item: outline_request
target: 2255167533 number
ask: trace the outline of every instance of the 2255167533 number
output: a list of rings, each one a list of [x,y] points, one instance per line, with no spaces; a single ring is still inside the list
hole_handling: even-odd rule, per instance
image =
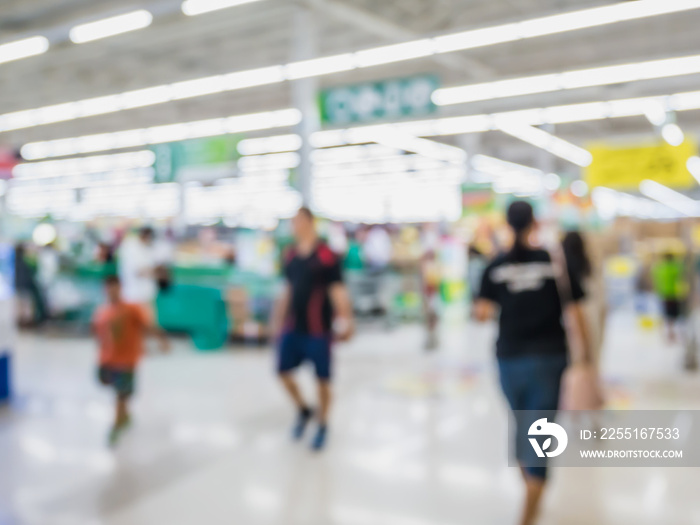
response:
[[[680,439],[680,430],[677,428],[646,427],[638,428],[616,428],[611,427],[607,428],[602,428],[599,433],[600,439],[617,440],[676,440]]]

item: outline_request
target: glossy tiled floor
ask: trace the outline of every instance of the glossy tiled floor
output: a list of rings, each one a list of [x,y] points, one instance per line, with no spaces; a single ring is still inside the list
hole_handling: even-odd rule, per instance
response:
[[[185,525],[297,525],[507,525],[515,522],[522,492],[517,471],[507,467],[504,403],[497,388],[491,354],[492,326],[446,327],[441,351],[428,356],[421,350],[422,336],[419,327],[404,327],[391,332],[367,328],[350,344],[338,348],[336,403],[329,450],[314,456],[305,446],[287,440],[292,411],[273,378],[270,351],[243,350],[213,354],[196,354],[180,341],[171,355],[147,357],[139,377],[139,393],[134,404],[135,424],[116,450],[107,449],[105,438],[111,415],[111,397],[94,383],[94,348],[89,340],[21,336],[16,362],[17,400],[11,409],[0,412],[0,525]],[[592,525],[687,525],[700,523],[699,469],[561,469],[554,471],[541,524]],[[639,332],[631,318],[621,315],[612,319],[603,363],[614,407],[700,408],[700,378],[680,372],[680,348],[665,348],[655,332]],[[302,374],[308,392],[313,387],[308,374]]]

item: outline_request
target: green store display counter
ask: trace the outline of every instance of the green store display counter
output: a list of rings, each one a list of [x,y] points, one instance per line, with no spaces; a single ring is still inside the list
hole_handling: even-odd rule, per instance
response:
[[[155,301],[155,308],[158,325],[166,330],[185,332],[189,334],[195,347],[200,350],[215,350],[221,348],[226,342],[228,337],[229,323],[226,306],[219,289],[196,285],[176,284],[165,291],[159,292]]]
[[[276,288],[277,278],[264,277],[252,272],[241,272],[228,265],[187,265],[179,265],[171,268],[173,285],[167,290],[158,294],[155,303],[156,317],[159,325],[168,331],[188,333],[191,337],[194,345],[198,350],[215,350],[224,346],[235,321],[232,310],[227,307],[226,294],[232,289],[244,290],[256,319],[266,321]],[[84,299],[79,311],[69,314],[70,318],[88,322],[97,305],[103,301],[101,282],[105,277],[116,273],[116,265],[93,263],[77,266],[62,276],[71,281]]]

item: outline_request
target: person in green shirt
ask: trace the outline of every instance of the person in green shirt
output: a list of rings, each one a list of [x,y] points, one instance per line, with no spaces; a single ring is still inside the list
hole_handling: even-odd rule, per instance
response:
[[[360,243],[357,239],[355,233],[351,232],[348,236],[348,249],[344,264],[344,268],[347,270],[364,270],[364,256],[362,252],[362,247]]]
[[[652,267],[652,275],[655,291],[661,300],[663,305],[663,311],[669,344],[676,342],[676,332],[675,328],[682,312],[682,302],[685,297],[687,288],[685,278],[685,270],[682,261],[679,260],[670,252],[663,255],[663,258]]]

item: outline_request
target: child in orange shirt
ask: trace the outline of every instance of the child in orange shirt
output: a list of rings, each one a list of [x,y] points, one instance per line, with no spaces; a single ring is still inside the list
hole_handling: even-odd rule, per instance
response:
[[[135,371],[142,355],[144,336],[151,333],[159,337],[162,350],[168,351],[168,342],[163,332],[154,328],[149,311],[142,305],[126,303],[121,299],[121,285],[117,276],[109,276],[105,281],[107,303],[96,310],[93,321],[94,331],[100,346],[100,352],[98,376],[101,383],[113,387],[117,395],[115,421],[109,436],[110,444],[114,445],[122,432],[131,423],[127,403],[133,394]]]

